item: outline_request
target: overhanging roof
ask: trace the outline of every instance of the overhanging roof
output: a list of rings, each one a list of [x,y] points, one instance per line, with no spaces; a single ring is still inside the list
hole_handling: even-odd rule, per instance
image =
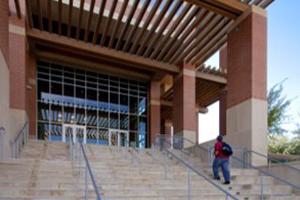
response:
[[[33,1],[27,0],[26,3],[28,16],[27,20],[30,29],[40,29],[41,31],[70,38],[81,43],[91,44],[95,47],[105,48],[109,52],[121,53],[130,56],[134,55],[144,62],[151,60],[162,65],[167,64],[171,66],[180,65],[183,61],[187,63],[194,64],[197,68],[202,65],[205,61],[225,44],[227,40],[227,32],[234,22],[251,5],[256,5],[264,8],[270,4],[273,0],[246,0],[242,1],[234,0],[121,0],[39,0]],[[31,33],[30,38],[36,38]]]

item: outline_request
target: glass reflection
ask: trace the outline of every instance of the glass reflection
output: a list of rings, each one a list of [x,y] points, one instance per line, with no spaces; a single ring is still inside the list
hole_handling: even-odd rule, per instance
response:
[[[61,141],[63,129],[66,125],[77,125],[84,128],[85,132],[81,129],[76,130],[78,133],[78,137],[83,138],[83,134],[86,134],[86,143],[107,145],[109,141],[109,131],[113,129],[122,133],[122,130],[129,132],[130,145],[138,147],[144,148],[146,143],[147,135],[147,84],[145,83],[109,76],[49,63],[38,61],[37,90],[38,124],[38,139],[47,139],[53,141]],[[116,138],[111,138],[115,142]]]

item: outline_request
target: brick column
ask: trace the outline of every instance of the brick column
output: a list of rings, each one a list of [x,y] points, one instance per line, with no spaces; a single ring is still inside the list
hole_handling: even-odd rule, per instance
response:
[[[219,104],[219,133],[223,135],[226,135],[226,105],[227,95],[227,91],[223,91],[220,97]],[[228,63],[227,62],[227,46],[225,46],[220,52],[220,56],[219,60],[220,64],[220,68],[223,70],[227,70]]]
[[[149,100],[150,108],[150,135],[149,140],[150,138],[150,143],[151,145],[154,141],[156,133],[157,134],[161,134],[161,113],[160,98],[161,94],[160,89],[161,91],[160,84],[160,83],[161,82],[152,80],[150,86],[150,102]]]
[[[25,16],[22,15],[21,19],[18,18],[15,12],[11,12],[9,19],[9,60],[10,82],[10,99],[11,121],[15,123],[11,127],[11,134],[13,139],[16,136],[24,125],[27,117],[26,108],[26,55],[26,45]],[[21,9],[25,8],[25,1],[20,1],[20,5]],[[25,13],[23,9],[21,13]]]
[[[37,67],[36,58],[33,54],[32,52],[27,51],[26,54],[26,104],[26,110],[28,114],[29,128],[30,135],[33,137],[37,136],[36,134],[37,121],[36,111],[37,113],[37,108],[36,104],[37,100],[36,94],[37,88],[36,71]]]
[[[196,134],[197,134],[196,127],[196,112],[195,89],[196,91],[195,82],[195,73],[194,66],[186,64],[183,64],[180,74],[174,78],[174,84],[173,89],[174,87],[173,104],[173,116],[174,134],[181,135],[185,138],[194,141],[195,143],[197,139]]]
[[[8,41],[9,36],[8,33],[8,29],[9,17],[8,19],[9,5],[8,0],[1,0],[0,3],[0,50],[3,56],[6,61],[7,64],[8,62],[8,45],[9,45]]]
[[[9,73],[8,60],[9,62],[8,55],[8,37],[9,39],[8,30],[8,13],[9,9],[8,4],[8,0],[1,0],[0,3],[0,92],[1,90],[0,99],[0,127],[4,127],[0,131],[0,161],[10,157],[11,150],[10,145],[10,121],[9,116],[10,118],[9,101]]]
[[[252,6],[247,12],[243,14],[243,19],[228,35],[228,67],[227,65],[228,71],[227,110],[227,138],[232,144],[257,151],[266,155],[267,153],[267,112],[266,89],[266,75],[267,71],[266,62],[266,45],[267,41],[266,30],[266,12],[262,9],[258,7]],[[265,164],[257,158],[252,157],[253,164]]]

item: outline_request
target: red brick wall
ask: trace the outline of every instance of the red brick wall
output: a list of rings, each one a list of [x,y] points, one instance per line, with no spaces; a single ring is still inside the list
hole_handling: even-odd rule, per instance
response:
[[[176,77],[175,77],[174,82],[174,86],[173,109],[173,117],[174,133],[176,133],[180,132],[184,130],[189,130],[196,131],[196,112],[195,108],[196,104],[195,99],[195,76],[188,75],[184,74],[184,69],[192,71],[193,67],[188,65],[183,65],[182,69],[182,73]]]
[[[160,105],[160,82],[158,81],[151,81],[150,90],[150,132],[150,143],[154,142],[155,135],[161,133],[161,115],[160,110],[161,112]]]
[[[7,63],[8,63],[8,44],[9,46],[8,39],[8,22],[9,24],[8,17],[8,13],[9,9],[8,4],[8,0],[1,0],[0,3],[0,49],[2,52]]]
[[[219,103],[219,132],[222,134],[226,135],[226,111],[227,107],[226,103],[227,97],[227,93],[228,92],[224,91],[220,98]],[[227,46],[220,51],[220,56],[219,60],[220,64],[219,64],[221,69],[225,70],[225,69],[227,70],[228,63],[227,56]]]
[[[250,98],[266,99],[266,40],[267,42],[266,33],[266,17],[256,13],[251,13],[248,17],[243,20],[237,28],[232,30],[228,35],[228,70],[227,68],[228,76],[228,92],[227,107],[229,108],[242,102]]]
[[[25,82],[26,76],[26,57],[25,53],[26,49],[26,38],[24,34],[15,30],[11,30],[9,34],[9,57],[10,79],[10,107],[12,108],[25,110],[25,98],[26,86]],[[16,28],[25,30],[25,22],[24,17],[19,19],[14,15],[9,16],[9,24],[11,24],[12,29],[16,29]]]
[[[37,118],[36,113],[36,68],[36,59],[31,53],[27,51],[26,54],[26,83],[29,87],[26,91],[26,109],[28,114],[29,120],[29,126],[30,134],[35,136],[36,134],[36,122]]]
[[[25,111],[25,75],[26,77],[25,68],[25,36],[13,33],[9,33],[9,55],[10,61],[9,59],[10,73],[10,107],[13,108],[20,109],[24,109]]]

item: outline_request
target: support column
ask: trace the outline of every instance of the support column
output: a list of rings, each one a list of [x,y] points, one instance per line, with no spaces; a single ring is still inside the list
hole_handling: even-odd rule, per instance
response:
[[[152,80],[151,82],[150,89],[150,110],[150,138],[149,136],[150,141],[150,145],[154,142],[155,136],[155,135],[160,134],[161,134],[161,114],[160,98],[161,94],[160,89],[161,91],[160,85],[160,81],[156,81]]]
[[[29,52],[29,50],[27,50],[26,55],[26,72],[27,76],[26,81],[26,109],[28,116],[29,127],[29,131],[30,137],[35,138],[37,138],[37,131],[36,133],[37,125],[37,115],[36,117],[37,109],[37,98],[36,94],[37,88],[37,82],[36,78],[37,78],[36,74],[37,64],[36,58],[33,54],[33,52]]]
[[[196,133],[197,135],[196,126],[196,110],[195,112],[196,104],[196,98],[195,94],[196,90],[196,82],[195,69],[193,65],[183,64],[180,74],[174,78],[174,84],[173,89],[174,87],[173,104],[173,116],[174,134],[181,135],[185,138],[190,140],[196,142],[197,138]]]
[[[226,109],[227,93],[227,89],[225,89],[222,93],[220,97],[219,104],[219,133],[223,135],[226,135]],[[220,68],[224,71],[225,70],[227,71],[228,62],[227,61],[227,46],[225,46],[220,52],[220,56],[219,60],[220,64]]]
[[[24,125],[27,119],[26,106],[26,46],[25,23],[25,15],[20,20],[14,12],[9,18],[9,54],[10,88],[10,98],[11,120],[14,124],[11,128],[11,132],[12,138],[15,138]],[[21,8],[25,8],[25,0],[21,4]]]
[[[267,71],[266,62],[266,44],[267,40],[266,31],[266,13],[263,9],[253,6],[247,12],[243,14],[243,19],[228,35],[228,69],[227,80],[228,84],[227,101],[227,140],[231,142],[233,145],[248,148],[267,155],[267,112],[266,89],[266,75]],[[256,157],[252,157],[251,160],[253,164],[258,165],[265,164],[262,160]]]
[[[8,0],[1,0],[0,5],[0,49],[1,53],[6,61],[7,63],[8,61],[8,44],[9,46],[8,39],[9,38],[8,31],[8,26],[9,20],[8,16],[9,10],[9,5]]]
[[[0,89],[1,93],[0,98],[0,151],[0,160],[3,160],[9,157],[10,151],[9,143],[10,137],[9,135],[10,131],[10,122],[9,117],[10,119],[9,100],[9,73],[8,60],[9,62],[8,53],[8,37],[9,39],[8,30],[8,15],[9,7],[8,0],[1,0],[0,3]]]

